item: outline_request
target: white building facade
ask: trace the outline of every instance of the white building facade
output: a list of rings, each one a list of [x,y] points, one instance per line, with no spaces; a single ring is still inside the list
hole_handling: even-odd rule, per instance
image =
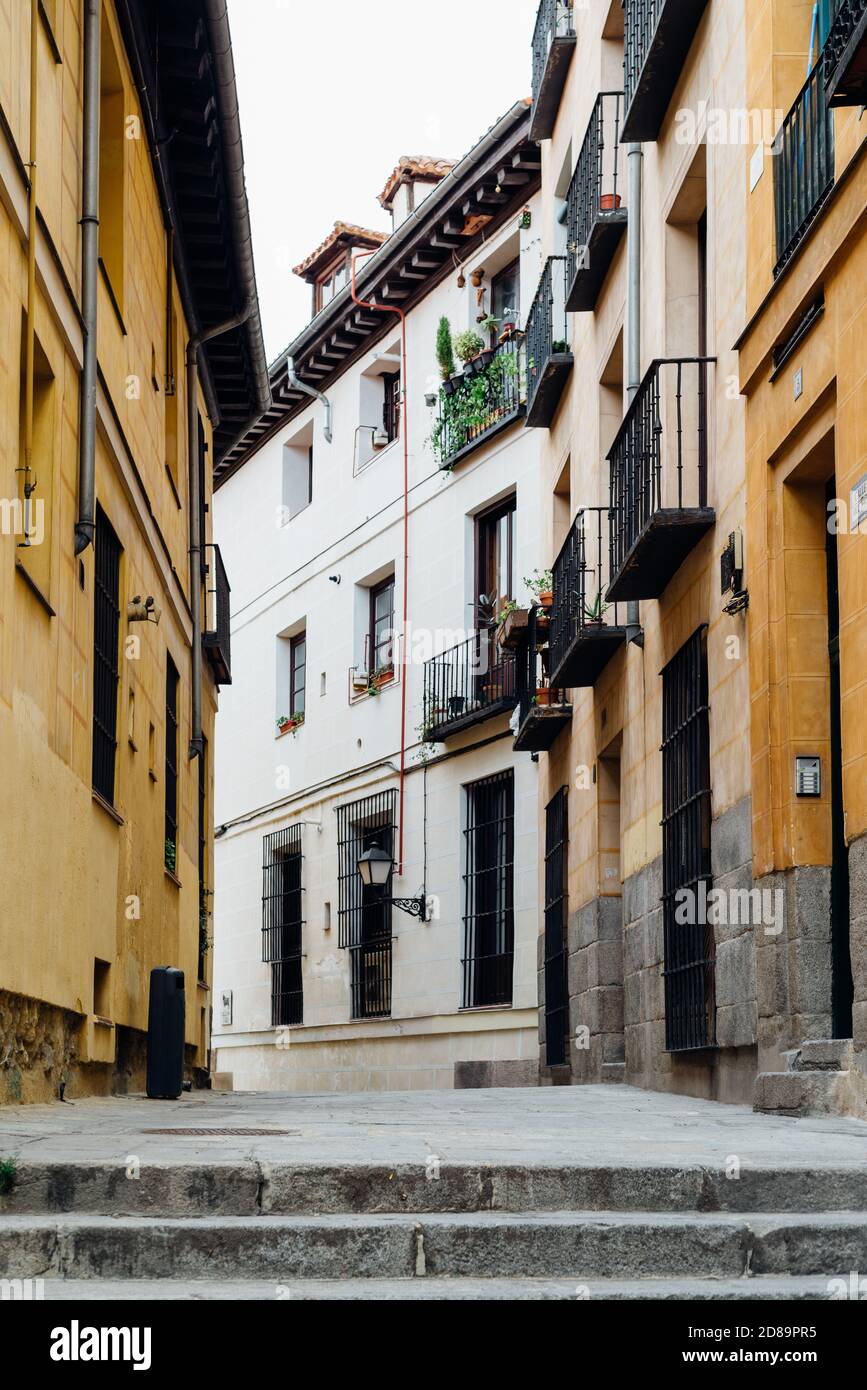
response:
[[[229,458],[215,496],[215,528],[233,584],[233,685],[223,693],[216,751],[216,889],[214,905],[214,1066],[236,1089],[318,1091],[533,1084],[538,1080],[537,948],[540,890],[537,766],[531,753],[515,751],[516,707],[530,680],[516,653],[498,643],[494,628],[507,602],[528,600],[524,579],[541,566],[537,431],[525,428],[527,378],[533,369],[521,329],[540,278],[538,149],[529,140],[529,108],[520,102],[455,167],[433,160],[401,160],[380,201],[392,211],[394,230],[387,240],[342,223],[300,270],[313,284],[314,319],[271,369],[275,409]],[[485,349],[444,383],[435,345],[443,316],[458,347],[461,332],[477,332]],[[372,846],[391,857],[395,869],[385,889],[364,886],[357,862]]]

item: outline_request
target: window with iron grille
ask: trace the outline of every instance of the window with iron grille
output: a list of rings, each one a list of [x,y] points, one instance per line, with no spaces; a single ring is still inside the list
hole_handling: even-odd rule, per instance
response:
[[[92,741],[92,781],[94,790],[109,804],[114,804],[117,736],[117,713],[119,674],[119,600],[121,544],[101,507],[96,507],[93,662],[94,670]]]
[[[302,946],[303,941],[302,832],[300,825],[294,825],[265,837],[263,844],[263,961],[272,965],[272,1026],[300,1026],[303,1021]]]
[[[165,727],[165,864],[173,873],[177,868],[177,817],[178,797],[177,793],[178,761],[178,696],[179,676],[171,657],[167,657]]]
[[[711,886],[711,810],[708,676],[705,626],[694,634],[663,671],[663,733],[662,756],[663,788],[663,889],[666,1049],[672,1052],[713,1046],[715,1040],[714,927],[701,920],[704,897],[701,885]],[[694,910],[689,913],[690,921],[684,924],[680,890],[688,890]]]
[[[393,857],[396,831],[396,791],[387,790],[338,808],[338,945],[350,952],[351,1018],[388,1017],[391,1011],[392,953],[392,910],[388,901],[392,893],[391,875],[383,890],[363,885],[357,866],[359,856],[375,844]]]
[[[545,897],[544,919],[545,981],[545,1028],[546,1064],[550,1067],[564,1064],[568,1058],[569,1006],[567,975],[568,939],[567,924],[568,788],[563,787],[546,807]]]
[[[466,787],[465,867],[464,880],[464,935],[462,1007],[466,1009],[511,1004],[514,946],[513,874],[514,846],[514,779],[512,770],[507,770]]]

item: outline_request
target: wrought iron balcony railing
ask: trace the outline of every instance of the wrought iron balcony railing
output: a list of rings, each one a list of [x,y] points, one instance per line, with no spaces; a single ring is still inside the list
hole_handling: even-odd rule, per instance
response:
[[[782,125],[774,143],[774,182],[777,259],[774,274],[779,275],[800,245],[832,189],[834,182],[834,133],[833,116],[827,107],[824,80],[824,59],[821,55]]]
[[[608,601],[651,599],[659,597],[690,551],[714,524],[715,513],[708,505],[708,371],[713,358],[655,359],[630,405],[607,459],[610,465],[609,574]]]
[[[493,630],[482,629],[467,640],[425,663],[424,680],[424,711],[423,724],[426,738],[433,742],[440,742],[464,729],[514,708],[517,701],[515,652],[498,648]]]
[[[214,678],[218,685],[228,685],[232,684],[231,669],[230,617],[230,587],[218,544],[205,546],[207,556],[206,597],[206,628],[202,634],[204,648],[213,670]]]
[[[532,106],[530,138],[537,141],[549,138],[553,132],[563,89],[575,46],[574,12],[572,0],[542,0],[538,10],[533,39]]]
[[[624,163],[620,153],[620,136],[623,114],[623,94],[619,92],[601,92],[597,98],[567,195],[569,260],[567,309],[573,313],[595,309],[600,290],[627,222],[627,211],[622,205]]]
[[[527,385],[527,413],[525,423],[526,427],[546,427],[551,424],[573,365],[573,357],[569,347],[566,308],[566,257],[548,257],[527,321],[526,335]]]
[[[827,104],[831,107],[844,106],[861,106],[867,104],[867,0],[833,0],[835,13],[824,49],[824,78]]]
[[[563,692],[551,684],[548,677],[549,655],[548,647],[549,617],[539,606],[534,605],[529,612],[527,639],[520,647],[517,654],[518,723],[514,746],[517,752],[536,752],[549,750],[563,729],[571,723],[572,706],[565,701]]]
[[[656,141],[689,50],[707,4],[707,0],[624,0],[624,77],[626,113],[621,137],[624,142]]]
[[[626,640],[625,613],[620,605],[607,603],[609,553],[608,540],[608,508],[591,507],[579,511],[553,567],[553,605],[550,617],[550,667],[552,684],[569,688],[591,687],[618,648]]]
[[[440,395],[440,415],[433,432],[433,446],[440,468],[449,470],[481,444],[524,415],[526,400],[526,358],[523,334],[513,331],[495,347],[484,351],[459,374],[443,384]]]

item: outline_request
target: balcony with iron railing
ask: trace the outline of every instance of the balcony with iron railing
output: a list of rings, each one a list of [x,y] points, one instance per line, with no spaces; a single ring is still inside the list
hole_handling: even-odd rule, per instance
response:
[[[774,186],[777,258],[774,275],[779,275],[797,250],[830,193],[834,183],[834,117],[827,107],[824,77],[824,55],[820,55],[805,84],[784,120],[774,143]]]
[[[526,335],[527,399],[526,427],[548,427],[552,422],[574,363],[568,340],[568,322],[566,312],[566,258],[554,256],[548,258],[527,319]]]
[[[708,505],[708,382],[712,358],[656,359],[650,366],[632,402],[607,457],[610,465],[609,570],[608,602],[658,598],[690,552],[715,523],[715,513]]]
[[[468,639],[425,663],[423,695],[423,729],[426,742],[440,742],[479,723],[514,709],[517,700],[515,652],[498,648],[493,629],[483,628]]]
[[[508,328],[496,346],[483,351],[458,374],[443,383],[440,394],[440,414],[433,431],[432,444],[440,468],[449,471],[477,448],[523,417],[526,409],[526,353],[523,333]]]
[[[624,0],[624,60],[625,116],[621,139],[625,142],[656,141],[686,58],[707,5],[707,0]]]
[[[514,748],[518,752],[533,752],[548,751],[565,728],[571,724],[572,706],[566,702],[564,692],[553,686],[549,678],[550,654],[549,644],[550,624],[549,614],[537,604],[529,610],[526,638],[518,648],[516,666],[518,705],[517,727]]]
[[[202,634],[203,647],[218,685],[231,685],[230,600],[230,589],[219,546],[215,544],[205,546],[207,560],[206,579],[206,608],[205,629]]]
[[[538,10],[532,45],[533,60],[532,83],[532,105],[530,137],[534,142],[550,138],[554,128],[563,90],[576,43],[574,24],[574,10],[572,0],[542,0]]]
[[[580,510],[553,567],[553,604],[550,617],[550,667],[552,684],[568,688],[591,688],[614,654],[626,642],[625,612],[620,605],[607,603],[609,553],[608,508],[592,507]]]
[[[834,15],[824,50],[824,80],[827,104],[831,107],[867,105],[867,0],[832,0]]]
[[[601,92],[597,98],[567,195],[568,239],[569,256],[567,309],[571,312],[591,311],[595,308],[602,285],[627,224],[627,210],[623,206],[623,160],[621,156],[620,139],[623,111],[623,94],[619,92]]]

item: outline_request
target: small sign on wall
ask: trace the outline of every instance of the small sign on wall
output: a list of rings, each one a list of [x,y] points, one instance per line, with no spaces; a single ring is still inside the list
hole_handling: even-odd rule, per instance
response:
[[[804,383],[803,368],[798,368],[794,375],[794,399],[797,401],[803,395],[804,387]]]
[[[233,1017],[233,993],[230,989],[221,992],[221,1026],[227,1027],[232,1025]]]
[[[854,532],[860,527],[863,522],[867,522],[867,474],[855,484],[851,491],[850,502],[850,530]]]

